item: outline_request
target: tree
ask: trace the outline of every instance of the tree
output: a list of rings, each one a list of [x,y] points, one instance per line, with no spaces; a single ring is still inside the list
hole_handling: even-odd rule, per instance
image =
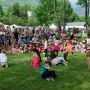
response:
[[[68,1],[70,0],[65,0],[65,3],[64,1],[63,3],[64,0],[41,0],[41,3],[38,7],[36,13],[37,11],[37,17],[40,22],[40,24],[47,24],[56,23],[58,25],[63,25],[64,21],[66,22],[73,21],[77,15],[74,13],[70,2]],[[65,7],[62,6],[65,5]]]
[[[57,0],[51,0],[53,6],[53,10],[55,18],[57,24],[59,25],[57,13],[56,8],[57,4]]]
[[[17,2],[13,4],[12,9],[12,14],[16,16],[19,16],[20,14],[20,7],[19,2],[18,4]]]
[[[27,11],[31,10],[31,9],[30,5],[27,5],[27,4],[23,6],[20,6],[20,15],[18,16],[22,17],[26,17],[27,19]]]
[[[76,3],[84,7],[85,7],[85,14],[86,26],[86,31],[87,29],[88,22],[89,12],[89,6],[90,2],[89,4],[90,1],[88,0],[78,0],[78,3]]]
[[[3,16],[4,14],[3,8],[0,4],[0,16]]]
[[[8,17],[4,16],[0,18],[0,21],[7,25],[10,24],[10,21]]]
[[[38,6],[36,11],[38,20],[39,20],[41,25],[45,24],[48,25],[52,20],[52,13],[53,15],[52,9],[52,5],[51,0],[40,0],[40,5]]]

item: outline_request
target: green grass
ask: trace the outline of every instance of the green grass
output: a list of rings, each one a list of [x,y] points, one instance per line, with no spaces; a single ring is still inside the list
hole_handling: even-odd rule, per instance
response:
[[[42,80],[42,77],[41,79],[39,71],[40,70],[36,69],[31,68],[30,64],[29,59],[31,59],[31,55],[30,54],[20,55],[10,55],[8,56],[9,62],[9,68],[0,68],[0,90],[90,90],[90,72],[88,72],[87,67],[86,55],[84,54],[82,54],[78,53],[74,55],[70,54],[69,55],[68,59],[69,61],[68,66],[56,66],[52,68],[56,71],[57,76],[56,80],[53,82],[54,81],[48,82],[50,81]]]

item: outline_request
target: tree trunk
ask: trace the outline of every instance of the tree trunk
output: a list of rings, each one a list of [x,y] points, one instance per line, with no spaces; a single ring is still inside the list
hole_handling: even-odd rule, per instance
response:
[[[86,26],[86,30],[88,33],[88,0],[86,0],[85,5],[85,14]]]
[[[65,3],[66,5],[66,0],[64,0],[63,5],[63,30],[65,30],[65,14],[66,10],[65,5],[66,7]]]
[[[90,0],[86,0],[85,10],[85,14],[86,24],[86,29],[88,38],[90,38],[90,26],[88,29],[88,23],[89,11]]]
[[[56,10],[56,6],[57,0],[52,0],[53,5],[53,9],[56,21],[56,22],[59,26],[58,18]]]
[[[88,2],[88,18],[89,16],[89,10],[90,0],[86,1]]]

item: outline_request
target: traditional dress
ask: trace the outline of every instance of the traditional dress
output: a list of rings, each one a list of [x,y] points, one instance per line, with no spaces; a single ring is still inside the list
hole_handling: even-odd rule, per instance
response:
[[[55,44],[53,48],[55,51],[59,51],[60,50],[60,46],[58,45],[59,41],[57,40],[56,39]]]
[[[73,48],[72,41],[70,40],[68,40],[66,46],[66,52],[73,52]]]
[[[58,51],[60,51],[59,40],[58,41],[55,37],[54,41],[55,43],[53,49],[56,53],[57,57],[58,55]]]
[[[40,62],[40,57],[33,57],[32,62],[32,67],[35,68],[40,68],[40,66],[41,60]]]

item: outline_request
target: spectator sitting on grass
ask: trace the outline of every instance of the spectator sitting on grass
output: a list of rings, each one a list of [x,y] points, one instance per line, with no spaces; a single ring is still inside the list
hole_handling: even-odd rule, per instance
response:
[[[0,50],[0,63],[2,67],[8,67],[7,58],[7,57],[3,50],[1,48]]]
[[[46,59],[45,64],[42,65],[40,69],[40,71],[41,77],[49,81],[52,80],[53,82],[56,77],[55,71],[51,70],[50,71],[51,63],[47,60]]]
[[[57,65],[62,64],[67,65],[67,63],[64,58],[65,57],[57,57],[52,60],[52,65]]]

